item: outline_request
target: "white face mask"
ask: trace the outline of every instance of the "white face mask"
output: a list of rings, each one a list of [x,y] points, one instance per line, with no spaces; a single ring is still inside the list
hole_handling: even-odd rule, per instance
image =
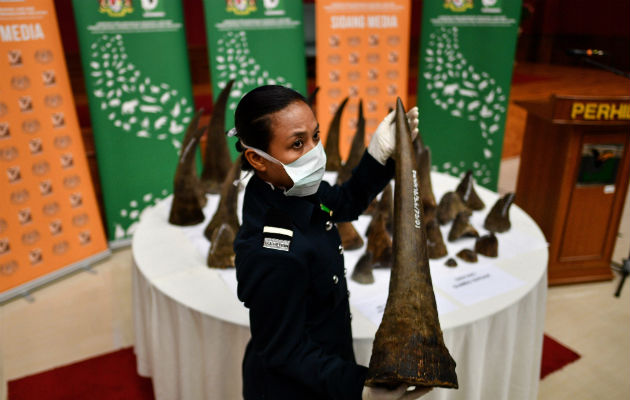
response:
[[[326,163],[326,155],[321,140],[315,147],[299,158],[291,163],[285,164],[263,151],[246,145],[241,140],[241,145],[247,149],[251,149],[264,158],[272,162],[282,165],[288,175],[294,183],[292,187],[284,192],[285,195],[302,197],[311,195],[317,192],[319,186],[324,175]]]

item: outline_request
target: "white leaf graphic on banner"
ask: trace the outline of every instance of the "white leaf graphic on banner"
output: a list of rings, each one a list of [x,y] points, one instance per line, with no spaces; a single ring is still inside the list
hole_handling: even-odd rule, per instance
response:
[[[177,91],[165,83],[154,82],[134,65],[129,62],[121,35],[102,35],[92,46],[91,60],[89,64],[91,71],[89,75],[100,78],[95,81],[93,95],[101,101],[100,109],[106,111],[108,118],[117,127],[138,137],[161,140],[171,139],[174,149],[179,150],[181,140],[179,136],[183,133],[193,111],[193,108],[185,97],[179,96]]]
[[[217,53],[214,60],[217,62],[216,68],[219,72],[214,79],[217,79],[217,86],[222,90],[230,80],[234,79],[235,81],[231,91],[227,107],[231,110],[235,110],[239,100],[249,91],[261,85],[282,85],[288,87],[292,87],[291,83],[287,82],[286,78],[279,76],[273,78],[268,71],[264,70],[260,64],[251,56],[248,46],[247,37],[244,31],[226,32],[222,37],[217,40]]]
[[[460,51],[457,26],[448,28],[443,27],[430,35],[428,47],[425,51],[423,75],[427,82],[426,87],[434,104],[455,117],[477,122],[480,129],[479,136],[483,143],[482,153],[485,160],[493,157],[493,149],[495,142],[493,135],[499,130],[501,117],[506,111],[505,105],[506,97],[502,89],[487,72],[476,71],[473,65],[470,65]],[[456,175],[474,167],[474,175],[482,184],[490,182],[492,173],[487,164],[483,162],[474,162],[472,166],[467,166],[465,162],[460,162],[457,166],[450,163],[444,163],[440,168]]]
[[[126,237],[131,237],[137,228],[137,224],[142,213],[146,208],[155,205],[169,195],[169,191],[167,189],[163,189],[160,193],[145,193],[140,199],[132,200],[128,203],[128,207],[119,211],[120,223],[115,223],[115,231],[114,233],[115,239],[122,239]],[[124,226],[128,226],[125,230]]]

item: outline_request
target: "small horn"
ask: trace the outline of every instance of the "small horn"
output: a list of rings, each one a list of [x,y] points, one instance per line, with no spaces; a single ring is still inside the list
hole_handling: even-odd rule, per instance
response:
[[[365,252],[361,257],[356,264],[352,274],[351,279],[356,282],[362,284],[369,284],[374,283],[375,279],[374,280],[373,269],[372,256],[370,252]]]
[[[428,257],[431,259],[435,259],[440,258],[448,254],[442,235],[439,225],[436,220],[430,220],[425,225],[427,233],[427,241]]]
[[[446,260],[445,265],[452,268],[457,267],[457,263],[455,259],[451,258],[450,258]]]
[[[470,211],[463,211],[458,213],[452,225],[448,235],[448,241],[454,241],[462,237],[479,237],[477,230],[470,224],[469,219],[471,215],[472,215]]]
[[[474,180],[472,176],[472,171],[468,170],[457,187],[456,191],[460,196],[465,205],[472,210],[482,210],[485,206],[484,202],[480,199],[474,188]]]
[[[220,93],[214,106],[210,121],[206,144],[206,149],[204,157],[204,163],[201,178],[203,189],[208,193],[219,194],[222,183],[232,164],[225,136],[225,115],[226,107],[229,96],[234,80],[230,80]]]
[[[498,241],[496,236],[491,232],[490,234],[479,237],[476,241],[475,246],[475,252],[483,255],[489,257],[498,257]]]
[[[439,322],[428,262],[425,230],[418,172],[405,111],[398,97],[396,115],[396,131],[394,217],[394,260],[390,280],[389,293],[382,321],[376,333],[365,385],[373,386],[397,387],[402,384],[426,387],[439,386],[453,388],[458,388],[455,364],[444,343]]]
[[[341,222],[337,224],[337,228],[342,241],[342,245],[344,249],[349,250],[355,250],[360,248],[363,246],[364,242],[362,238],[356,230],[351,222]]]
[[[458,213],[460,212],[469,210],[462,201],[460,196],[455,192],[446,192],[441,199],[437,209],[437,216],[438,222],[442,225],[446,224],[451,221],[454,220]]]
[[[225,223],[229,225],[234,232],[238,232],[240,226],[237,214],[237,200],[240,187],[237,181],[240,175],[240,163],[237,159],[232,165],[222,185],[220,200],[216,211],[209,223],[205,229],[204,234],[207,239],[211,241],[215,230]]]
[[[509,193],[500,198],[496,202],[487,216],[484,223],[484,227],[491,232],[500,233],[508,231],[511,227],[509,216],[509,210],[515,198],[515,193]]]
[[[235,233],[228,223],[223,223],[219,228],[215,230],[212,236],[211,244],[207,261],[207,265],[212,268],[216,268],[225,269],[234,267],[235,254],[233,250],[233,244],[235,237]]]
[[[336,111],[333,118],[330,123],[328,133],[326,140],[325,150],[327,158],[326,170],[331,171],[338,171],[341,167],[341,159],[339,149],[340,128],[342,113],[350,97],[346,97],[339,106]]]
[[[187,128],[182,144],[182,148],[174,179],[173,201],[171,207],[169,217],[169,223],[181,226],[185,226],[194,225],[204,221],[204,216],[202,209],[204,205],[202,200],[205,196],[200,187],[199,179],[196,172],[195,159],[196,150],[201,137],[205,131],[205,127],[199,127],[199,122],[202,112],[198,111],[194,116]]]
[[[477,254],[475,251],[468,249],[463,249],[457,253],[456,256],[465,261],[471,263],[476,263],[478,260]]]

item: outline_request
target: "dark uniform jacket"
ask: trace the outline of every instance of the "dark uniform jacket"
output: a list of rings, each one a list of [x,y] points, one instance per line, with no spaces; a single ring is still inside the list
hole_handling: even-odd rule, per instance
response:
[[[308,197],[285,196],[281,189],[275,188],[254,175],[247,185],[243,207],[243,223],[234,242],[239,298],[249,310],[252,337],[246,349],[243,365],[243,393],[246,400],[258,399],[277,400],[339,399],[348,400],[360,399],[367,369],[356,364],[353,351],[348,294],[340,236],[333,222],[356,220],[395,173],[392,159],[384,167],[366,152],[350,179],[340,186],[322,182],[316,194]]]

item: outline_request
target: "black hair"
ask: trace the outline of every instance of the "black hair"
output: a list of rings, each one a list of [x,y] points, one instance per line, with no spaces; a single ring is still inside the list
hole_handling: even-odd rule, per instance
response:
[[[239,142],[242,141],[245,145],[257,148],[264,151],[267,151],[271,137],[271,126],[270,115],[283,109],[294,102],[301,101],[308,104],[306,99],[298,92],[292,89],[278,85],[264,85],[256,88],[247,93],[240,101],[235,111],[235,123],[236,135],[240,140],[235,143],[237,151],[243,153],[244,149]],[[241,168],[244,170],[252,170],[253,168],[243,154],[241,156]]]

